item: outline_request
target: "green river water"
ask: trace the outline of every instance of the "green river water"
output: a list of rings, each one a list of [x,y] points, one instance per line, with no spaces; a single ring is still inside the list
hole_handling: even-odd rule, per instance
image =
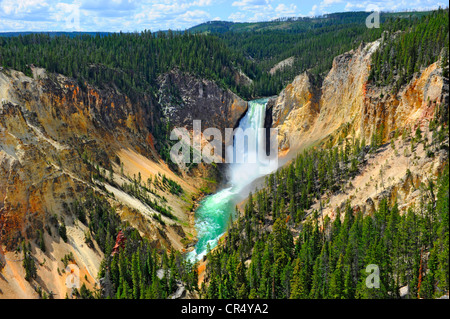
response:
[[[187,258],[193,261],[201,259],[206,254],[208,246],[211,249],[217,245],[219,239],[226,231],[231,220],[235,218],[235,206],[238,201],[245,197],[242,190],[257,178],[262,176],[260,168],[261,165],[268,165],[258,161],[254,163],[247,161],[250,156],[252,151],[244,148],[244,163],[229,164],[228,171],[228,186],[214,194],[208,196],[200,202],[199,206],[195,213],[195,225],[197,232],[198,241],[194,250],[187,254]],[[265,110],[268,98],[250,101],[249,102],[247,114],[240,120],[239,127],[244,130],[250,127],[256,130],[263,127],[265,116]],[[226,151],[236,153],[236,140],[232,148]],[[256,135],[256,148],[263,144]]]

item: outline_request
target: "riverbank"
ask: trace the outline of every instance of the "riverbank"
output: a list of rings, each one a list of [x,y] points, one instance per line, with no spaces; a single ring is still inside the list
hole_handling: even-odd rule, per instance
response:
[[[246,197],[241,194],[248,194],[247,189],[250,184],[255,180],[263,176],[265,170],[260,169],[271,167],[272,163],[266,159],[262,159],[258,157],[258,149],[266,146],[264,138],[259,139],[259,134],[254,135],[254,144],[248,144],[248,137],[245,133],[235,136],[231,155],[237,162],[225,167],[227,169],[228,185],[219,191],[196,202],[196,206],[193,210],[194,223],[196,231],[197,242],[194,248],[189,250],[185,257],[193,261],[202,260],[207,251],[212,249],[218,245],[220,238],[224,235],[227,230],[229,223],[236,218],[235,213],[235,208],[238,203]],[[255,133],[260,129],[264,127],[265,113],[266,106],[269,98],[259,100],[249,101],[249,106],[245,116],[239,121],[239,128],[244,132],[251,130]],[[247,137],[247,147],[245,147],[245,139]],[[236,156],[242,156],[241,160]],[[254,163],[253,159],[258,159]]]

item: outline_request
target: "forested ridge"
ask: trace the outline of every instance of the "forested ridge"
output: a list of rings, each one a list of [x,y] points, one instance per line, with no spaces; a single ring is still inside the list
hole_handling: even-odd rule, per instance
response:
[[[223,244],[208,254],[204,285],[198,288],[197,266],[187,262],[181,254],[151,242],[127,223],[122,223],[116,212],[102,195],[91,192],[67,209],[87,228],[85,243],[92,246],[94,238],[105,256],[99,274],[104,290],[90,291],[84,286],[74,294],[81,298],[169,298],[181,284],[190,292],[204,298],[330,298],[337,299],[368,298],[398,298],[400,287],[409,286],[408,298],[435,298],[449,292],[448,227],[449,169],[447,164],[436,181],[421,185],[422,206],[408,209],[405,214],[400,214],[399,203],[384,198],[373,214],[354,213],[350,199],[333,221],[318,211],[310,211],[312,205],[326,193],[345,192],[351,178],[358,174],[366,156],[379,148],[383,141],[383,132],[377,130],[370,140],[340,140],[336,146],[327,143],[303,152],[290,164],[267,177],[263,188],[250,195],[244,210],[236,221],[231,222]],[[208,33],[180,32],[152,32],[87,35],[67,35],[31,34],[0,38],[0,66],[19,70],[31,76],[30,64],[77,79],[80,86],[90,83],[98,87],[113,86],[133,99],[146,94],[156,97],[158,76],[175,68],[215,81],[246,99],[276,94],[299,73],[308,70],[320,77],[328,72],[335,56],[357,47],[362,43],[382,38],[380,49],[373,55],[370,79],[374,85],[391,86],[397,91],[420,69],[441,59],[445,77],[448,69],[448,9],[441,9],[430,13],[382,14],[382,28],[368,29],[364,24],[366,13],[335,14],[326,19],[298,19],[297,24],[285,29],[272,26],[282,26],[284,21],[262,24],[257,30],[238,30],[227,24],[219,24]],[[160,215],[176,220],[163,197],[150,198],[151,184],[178,196],[183,194],[182,186],[162,175],[153,180],[141,181],[140,175],[119,186],[97,167],[93,179],[109,182],[157,211],[153,217],[162,226],[167,226]],[[417,131],[414,137],[410,136],[412,148],[419,143],[427,144],[427,156],[432,157],[448,135],[448,104],[447,111],[438,109],[439,118],[432,120],[433,139],[429,144]],[[37,275],[29,243],[22,244],[24,255],[23,265],[28,281]],[[380,290],[366,287],[367,265],[378,265],[381,277]],[[267,72],[277,63],[291,56],[295,57],[293,65],[271,75]],[[154,137],[160,141],[160,155],[167,153],[167,129],[159,128]],[[68,240],[64,222],[53,217],[51,224],[63,241]],[[237,81],[236,74],[240,69],[251,79],[250,84]],[[119,230],[127,239],[114,250]],[[46,246],[41,233],[37,241],[44,252]]]
[[[391,41],[392,35],[398,32],[406,32],[405,37],[415,37],[415,42],[408,41],[407,48],[397,49],[383,48],[383,52],[389,51],[389,58],[405,57],[405,51],[412,52],[417,52],[420,57],[412,62],[417,64],[414,72],[436,61],[441,49],[448,45],[448,9],[440,9],[434,12],[380,13],[380,28],[369,29],[365,24],[367,16],[366,12],[335,13],[316,18],[301,18],[253,24],[249,23],[235,24],[230,25],[223,22],[213,22],[200,26],[194,30],[206,30],[216,34],[228,44],[233,49],[242,51],[245,56],[258,64],[261,69],[260,76],[256,78],[249,90],[253,96],[269,96],[278,93],[299,74],[307,70],[312,73],[324,76],[331,68],[333,59],[338,55],[356,48],[361,44],[377,40],[384,34],[385,43]],[[269,70],[279,62],[291,57],[294,58],[293,66],[281,69],[273,75],[269,75]],[[402,67],[402,62],[382,68],[387,72],[395,72]],[[382,60],[373,58],[373,63],[377,69]],[[385,52],[383,58],[384,64],[388,60]],[[406,83],[404,79],[398,86]],[[409,72],[409,79],[413,72]],[[427,43],[433,44],[427,47]]]
[[[140,33],[115,33],[104,36],[96,36],[84,35],[71,37],[66,35],[58,36],[51,36],[47,34],[32,34],[18,37],[0,38],[0,64],[30,74],[29,65],[33,64],[46,69],[50,72],[57,72],[77,79],[81,85],[86,81],[100,87],[115,85],[119,90],[133,98],[135,94],[146,93],[155,93],[157,76],[174,68],[178,67],[187,72],[191,72],[199,76],[211,79],[231,88],[236,86],[233,79],[235,66],[244,69],[251,77],[253,72],[249,62],[238,53],[227,48],[223,42],[213,36],[202,36],[185,33],[181,36],[171,32],[152,33],[148,31],[144,31]]]
[[[232,223],[222,245],[207,255],[206,282],[201,288],[201,296],[205,298],[292,298],[313,299],[400,298],[400,287],[409,286],[408,298],[437,298],[449,291],[449,222],[448,218],[449,184],[449,170],[447,164],[436,182],[429,181],[421,186],[421,207],[409,208],[405,214],[400,214],[397,202],[384,197],[375,212],[366,215],[361,211],[354,212],[350,199],[343,210],[338,209],[334,221],[314,209],[307,218],[305,211],[311,208],[312,201],[320,200],[322,193],[345,191],[349,178],[357,173],[366,154],[376,151],[380,145],[376,132],[369,146],[357,139],[339,146],[305,150],[288,166],[267,177],[263,188],[250,195],[244,211],[236,222]],[[436,128],[433,140],[427,147],[431,153],[444,141],[448,133],[448,120]],[[365,281],[373,269],[366,270],[369,265],[377,265],[381,279],[379,289],[370,289]],[[412,139],[413,146],[425,141],[418,130]],[[408,139],[408,132],[404,130],[402,138]]]
[[[436,60],[441,48],[448,47],[448,9],[433,12],[391,13],[380,13],[381,28],[368,28],[365,24],[366,12],[355,12],[331,14],[320,18],[306,18],[289,21],[258,23],[256,27],[240,28],[220,28],[211,23],[206,30],[201,26],[182,32],[151,32],[147,30],[139,33],[59,34],[34,33],[15,36],[0,37],[0,65],[22,71],[30,75],[30,65],[46,68],[50,72],[57,72],[77,79],[82,87],[86,81],[99,87],[114,86],[132,98],[137,94],[155,93],[157,76],[176,68],[215,81],[246,99],[278,94],[295,76],[307,70],[313,73],[323,75],[329,71],[334,57],[359,46],[361,42],[369,42],[380,38],[384,31],[388,31],[383,51],[374,57],[375,71],[372,76],[377,83],[385,83],[392,78],[391,73],[399,69],[399,85],[404,83],[419,67]],[[289,57],[294,57],[293,67],[285,68],[272,75],[268,72],[275,64]],[[250,78],[250,83],[238,81],[235,76],[240,70]],[[407,31],[401,40],[391,40],[390,35],[398,31]],[[412,50],[417,54],[411,55]]]
[[[373,80],[378,86],[392,85],[396,93],[401,86],[409,82],[414,74],[423,68],[437,61],[442,54],[442,66],[444,73],[448,64],[449,40],[449,31],[448,27],[449,19],[449,14],[448,9],[444,10],[440,9],[426,16],[424,16],[403,33],[395,34],[395,28],[382,36],[381,49],[376,51],[372,58],[373,67],[369,76],[369,80]]]

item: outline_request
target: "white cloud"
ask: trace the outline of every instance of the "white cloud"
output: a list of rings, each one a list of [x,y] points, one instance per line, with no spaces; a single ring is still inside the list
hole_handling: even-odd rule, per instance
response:
[[[292,16],[296,14],[297,12],[297,6],[293,4],[291,4],[288,6],[284,4],[280,4],[276,7],[275,11],[277,15],[281,17]]]
[[[241,22],[245,21],[246,17],[246,14],[242,12],[234,12],[228,16],[228,19],[231,21],[237,22]]]
[[[449,5],[448,1],[445,3],[434,0],[362,0],[322,0],[316,4],[314,4],[308,14],[310,16],[315,16],[330,13],[328,12],[351,11],[372,11],[376,8],[382,11],[420,10],[429,10],[436,9],[440,6],[445,7]]]
[[[334,5],[339,4],[343,2],[343,0],[322,0],[318,6],[316,5],[314,5],[315,9],[312,9],[313,13],[314,12],[316,13],[314,15],[318,13],[322,14],[327,13],[327,8]]]
[[[247,8],[254,7],[252,8],[257,7],[264,6],[270,3],[269,2],[268,0],[241,0],[239,1],[234,1],[232,4],[232,6],[245,7]]]
[[[232,3],[232,7],[238,7],[239,11],[234,12],[229,15],[228,19],[235,22],[242,22],[247,21],[251,22],[264,21],[270,20],[281,17],[292,16],[299,15],[297,11],[297,6],[293,4],[286,5],[285,3],[279,3],[275,9],[272,5],[273,0],[239,0]]]
[[[0,31],[9,31],[32,30],[37,31],[56,30],[71,31],[64,21],[77,10],[80,20],[81,31],[127,31],[142,30],[146,27],[156,31],[162,29],[177,28],[183,29],[211,18],[207,10],[199,10],[212,5],[215,0],[98,0],[0,0]]]
[[[52,19],[56,21],[61,22],[60,30],[65,31],[81,31],[81,27],[80,23],[81,17],[80,3],[70,3],[72,4],[64,3],[57,3],[56,6],[52,7],[50,11],[50,15]]]
[[[310,16],[315,16],[317,13],[318,6],[317,5],[313,5],[313,6],[311,10],[308,14]]]
[[[148,29],[154,31],[168,29],[184,29],[211,19],[217,20],[246,21],[265,21],[281,17],[301,16],[299,8],[303,8],[304,4],[299,0],[149,0],[25,0],[0,0],[0,31],[16,31],[31,30],[35,31],[64,30],[68,31],[72,30],[65,22],[68,16],[72,15],[75,9],[79,7],[80,27],[82,31],[130,31]],[[320,15],[328,12],[366,10],[369,4],[376,4],[381,10],[430,9],[440,6],[448,6],[448,1],[442,0],[378,0],[374,1],[366,0],[316,0],[308,15]]]
[[[212,1],[210,0],[197,0],[192,3],[192,6],[208,6],[212,4]]]
[[[87,10],[98,11],[106,11],[110,10],[123,11],[128,11],[136,9],[138,6],[139,2],[135,0],[100,0],[96,1],[88,0],[81,0],[81,9]]]
[[[384,0],[372,1],[368,0],[362,1],[351,0],[347,0],[346,4],[344,8],[345,11],[358,11],[362,10],[367,11],[373,11],[373,8],[377,8],[382,11],[386,11],[411,10],[427,10],[436,9],[440,6],[443,7],[448,6],[448,1],[446,4],[441,2],[437,2],[433,0],[417,0],[413,1],[399,0]],[[332,0],[324,0],[327,1],[334,1]]]
[[[33,11],[37,11],[41,9],[49,6],[47,2],[38,0],[3,0],[0,6],[3,11],[8,15],[12,14],[16,15],[26,13],[32,13]]]
[[[344,1],[342,0],[324,0],[321,2],[321,6],[325,7],[335,4],[341,3]]]
[[[187,11],[179,16],[180,19],[184,21],[197,21],[198,19],[202,19],[207,18],[210,16],[208,12],[201,10],[194,10],[190,11]]]

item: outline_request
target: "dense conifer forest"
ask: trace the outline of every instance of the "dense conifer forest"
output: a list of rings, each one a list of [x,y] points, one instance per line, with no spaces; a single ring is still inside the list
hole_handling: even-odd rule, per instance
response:
[[[99,298],[135,299],[144,298],[156,299],[166,298],[177,291],[177,283],[183,284],[186,290],[191,291],[197,290],[197,271],[191,263],[187,262],[181,254],[173,250],[169,252],[162,247],[156,247],[147,239],[142,237],[137,230],[125,222],[121,222],[119,217],[115,210],[102,195],[89,191],[83,199],[74,203],[69,209],[80,222],[88,226],[88,230],[85,234],[85,241],[88,246],[93,247],[92,238],[97,242],[105,257],[100,267],[99,278],[102,278],[104,290],[89,290],[84,285],[78,289],[74,289],[73,293],[75,297],[84,299]],[[28,281],[36,274],[36,266],[33,258],[29,256],[29,243],[24,242],[23,247],[25,258],[23,262]],[[124,239],[123,243],[114,249],[120,231]],[[59,224],[55,218],[55,225]],[[57,226],[61,230],[61,225]],[[71,260],[70,255],[67,260]]]
[[[105,256],[98,275],[103,281],[104,291],[90,291],[84,286],[74,293],[81,298],[168,298],[182,285],[190,292],[204,298],[321,298],[342,299],[365,298],[398,298],[400,287],[409,286],[408,298],[436,298],[449,291],[449,207],[449,169],[447,164],[436,181],[421,185],[421,205],[401,214],[397,202],[385,197],[373,213],[353,212],[351,199],[333,221],[310,207],[326,193],[345,192],[351,178],[357,175],[366,156],[383,145],[383,132],[376,131],[369,142],[357,139],[323,144],[300,153],[290,164],[267,176],[263,187],[250,195],[243,212],[237,211],[238,219],[231,222],[223,243],[206,255],[205,283],[199,288],[197,266],[190,263],[178,252],[153,245],[129,224],[123,223],[105,198],[92,192],[68,209],[88,228],[85,240],[89,246],[94,238]],[[257,28],[244,24],[238,26],[225,23],[203,25],[186,32],[155,32],[67,35],[31,34],[0,37],[0,66],[19,70],[31,76],[30,64],[77,79],[82,88],[88,83],[101,87],[115,87],[132,99],[146,94],[156,97],[158,76],[175,68],[215,81],[246,99],[278,94],[295,76],[307,70],[321,77],[329,72],[334,56],[359,47],[361,43],[382,39],[380,49],[374,54],[369,79],[374,85],[391,86],[396,92],[419,70],[442,58],[444,70],[448,70],[448,9],[441,9],[429,13],[381,14],[382,28],[369,29],[364,24],[367,14],[353,12],[308,19],[299,19],[261,23]],[[160,214],[175,220],[170,208],[161,197],[152,201],[147,194],[150,190],[138,177],[117,187],[145,203]],[[433,140],[427,144],[419,133],[402,132],[412,144],[425,143],[431,157],[448,135],[448,106],[432,122]],[[24,242],[21,248],[24,253],[23,265],[28,281],[36,276],[36,266],[30,255],[30,245]],[[181,186],[164,175],[152,183],[179,197],[184,193]],[[378,265],[380,274],[380,289],[367,289],[367,265]],[[271,75],[269,71],[276,63],[294,56],[294,64]],[[65,225],[55,218],[52,223],[63,240],[67,239]],[[114,250],[119,230],[127,239],[123,245]],[[235,79],[240,70],[252,81],[244,83]],[[96,180],[108,180],[97,168]],[[41,248],[45,250],[45,242],[40,239]],[[163,132],[155,137],[165,136]]]
[[[201,77],[211,79],[247,99],[278,94],[295,76],[307,70],[315,74],[325,75],[330,68],[334,57],[359,46],[361,42],[376,41],[385,31],[383,48],[374,58],[374,70],[371,76],[376,82],[385,84],[397,74],[397,86],[403,84],[422,66],[436,61],[443,47],[448,48],[448,9],[441,9],[430,14],[417,12],[406,14],[382,13],[380,17],[380,28],[367,28],[365,24],[366,14],[362,12],[339,13],[317,18],[298,19],[281,23],[276,21],[257,24],[259,28],[219,28],[223,23],[208,25],[208,28],[195,28],[182,32],[153,32],[146,30],[140,33],[58,34],[34,33],[14,36],[0,37],[0,65],[22,71],[30,75],[30,64],[45,68],[50,72],[57,72],[77,79],[82,86],[86,82],[99,86],[114,86],[132,98],[137,94],[154,93],[157,76],[176,67]],[[279,62],[294,56],[293,67],[282,69],[272,75],[267,72]],[[247,75],[252,83],[236,82],[236,74],[240,71]],[[402,31],[401,36],[391,37],[396,31]]]
[[[231,224],[222,244],[208,254],[205,277],[207,283],[198,288],[198,265],[193,265],[177,252],[154,247],[127,223],[122,223],[106,200],[90,191],[84,200],[70,208],[82,223],[90,227],[85,239],[95,238],[105,255],[99,275],[107,289],[92,292],[84,288],[74,292],[79,298],[166,298],[175,293],[179,285],[203,298],[263,298],[341,299],[368,298],[399,298],[400,287],[409,286],[408,298],[436,298],[449,290],[449,222],[448,218],[449,188],[449,168],[447,163],[435,183],[431,181],[420,186],[421,198],[420,207],[410,208],[402,215],[396,202],[387,197],[382,200],[377,210],[370,214],[354,212],[350,199],[333,221],[316,210],[311,211],[311,205],[326,192],[345,192],[350,186],[348,180],[358,174],[362,162],[381,147],[391,147],[382,143],[379,132],[375,132],[368,146],[364,140],[341,141],[334,147],[325,142],[321,148],[306,149],[289,165],[266,177],[264,187],[250,195],[242,213],[237,210],[238,219]],[[395,136],[416,146],[423,142],[431,157],[448,135],[448,120],[441,123],[436,120],[431,127],[434,132],[432,140],[428,143],[419,132],[405,130]],[[377,265],[380,275],[380,289],[369,289],[365,282],[373,270],[368,265]],[[113,246],[120,230],[128,240],[113,253]],[[27,276],[33,276],[36,267],[25,257]],[[384,192],[381,182],[379,192]]]
[[[424,16],[415,23],[405,32],[399,34],[395,33],[395,27],[382,37],[381,50],[377,50],[373,57],[373,65],[369,79],[373,79],[377,85],[382,85],[393,84],[396,93],[401,86],[410,81],[414,73],[438,60],[439,57],[442,53],[443,70],[447,69],[445,63],[448,63],[449,41],[449,34],[448,27],[449,19],[448,10],[439,10],[429,15]]]
[[[449,288],[449,225],[448,212],[449,190],[449,170],[447,164],[436,182],[421,185],[421,206],[414,208],[409,208],[405,214],[400,214],[397,202],[387,197],[382,200],[377,210],[371,214],[353,211],[351,199],[331,223],[329,216],[323,217],[320,210],[313,210],[306,214],[314,200],[319,200],[324,192],[344,192],[348,185],[348,178],[357,173],[359,165],[366,155],[377,150],[380,146],[375,135],[370,146],[358,140],[330,148],[308,150],[299,155],[293,163],[266,178],[265,186],[254,194],[250,195],[244,211],[236,222],[232,223],[222,245],[208,254],[206,275],[209,284],[201,287],[201,295],[206,298],[293,298],[310,299],[399,298],[400,287],[409,286],[408,298],[433,298],[442,296]],[[373,270],[365,271],[369,265],[377,265],[380,276],[380,289],[369,289],[366,284],[366,279]],[[436,129],[435,143],[440,144],[448,133],[448,121]],[[422,135],[418,134],[411,139],[417,143],[423,143]],[[379,193],[383,191],[381,183]]]

